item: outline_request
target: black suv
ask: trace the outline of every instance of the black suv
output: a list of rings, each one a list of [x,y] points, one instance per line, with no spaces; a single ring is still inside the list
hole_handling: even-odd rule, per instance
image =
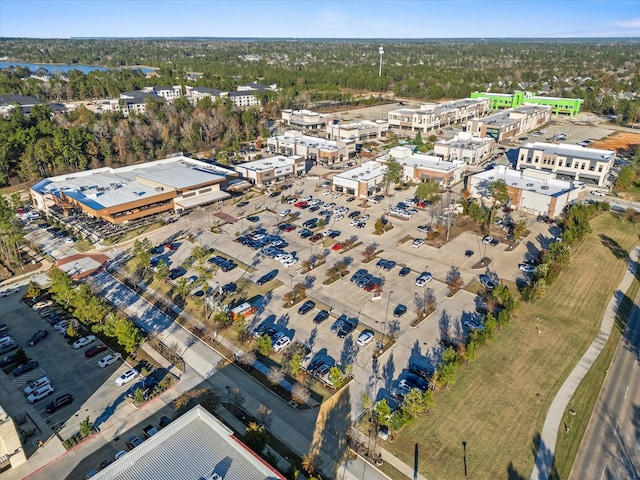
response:
[[[338,337],[343,338],[345,337],[355,330],[358,322],[359,321],[355,318],[350,318],[341,326],[338,332]]]
[[[45,409],[47,413],[53,413],[57,410],[73,402],[73,396],[70,394],[64,394],[57,397],[51,402],[47,405]]]
[[[260,278],[256,281],[256,284],[260,286],[263,285],[272,280],[277,276],[278,272],[278,270],[276,269],[266,274]]]
[[[308,300],[298,309],[298,314],[303,315],[315,308],[315,302]]]

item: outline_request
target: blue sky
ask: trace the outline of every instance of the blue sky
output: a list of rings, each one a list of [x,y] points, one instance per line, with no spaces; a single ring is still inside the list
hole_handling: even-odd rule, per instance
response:
[[[640,1],[600,0],[521,1],[443,0],[419,0],[409,1],[369,0],[317,1],[297,0],[281,1],[217,0],[185,1],[167,0],[0,0],[0,37],[66,38],[71,37],[178,37],[182,36],[231,37],[361,38],[558,37],[640,37]]]

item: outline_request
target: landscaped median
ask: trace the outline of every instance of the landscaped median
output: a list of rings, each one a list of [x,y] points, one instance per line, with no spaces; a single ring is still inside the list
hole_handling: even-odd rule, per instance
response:
[[[390,443],[378,440],[391,452],[412,466],[415,443],[419,445],[419,463],[422,473],[429,479],[450,479],[451,472],[462,471],[465,441],[468,477],[481,479],[508,478],[528,478],[533,468],[539,435],[550,404],[562,383],[591,343],[597,332],[606,306],[626,269],[626,256],[637,241],[637,231],[615,221],[614,214],[604,213],[590,221],[593,230],[575,250],[571,263],[565,267],[543,297],[534,304],[524,303],[506,329],[497,336],[494,341],[478,350],[475,362],[459,370],[455,385],[439,392],[428,416],[417,419]],[[570,468],[560,464],[574,462],[572,458],[556,458],[557,470],[565,472]],[[595,381],[592,388],[599,391],[600,383]]]

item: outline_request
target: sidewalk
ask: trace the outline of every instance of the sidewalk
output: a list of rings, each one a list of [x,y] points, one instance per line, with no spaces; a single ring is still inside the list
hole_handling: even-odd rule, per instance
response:
[[[640,255],[640,246],[636,246],[629,256],[628,267],[622,280],[607,306],[602,320],[600,329],[596,337],[576,366],[569,375],[557,393],[549,409],[541,434],[541,438],[534,467],[530,477],[531,480],[548,480],[553,462],[558,432],[563,416],[568,404],[583,378],[599,355],[608,340],[615,321],[616,311],[620,295],[624,295],[633,281],[638,265],[638,259]]]

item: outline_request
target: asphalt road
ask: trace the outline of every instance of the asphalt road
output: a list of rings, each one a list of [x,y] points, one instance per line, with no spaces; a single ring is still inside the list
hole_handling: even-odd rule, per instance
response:
[[[640,408],[640,368],[637,363],[640,350],[640,308],[638,307],[639,295],[636,299],[624,333],[612,362],[576,459],[570,478],[575,480],[588,478],[605,480],[624,479],[640,479],[640,473]]]

